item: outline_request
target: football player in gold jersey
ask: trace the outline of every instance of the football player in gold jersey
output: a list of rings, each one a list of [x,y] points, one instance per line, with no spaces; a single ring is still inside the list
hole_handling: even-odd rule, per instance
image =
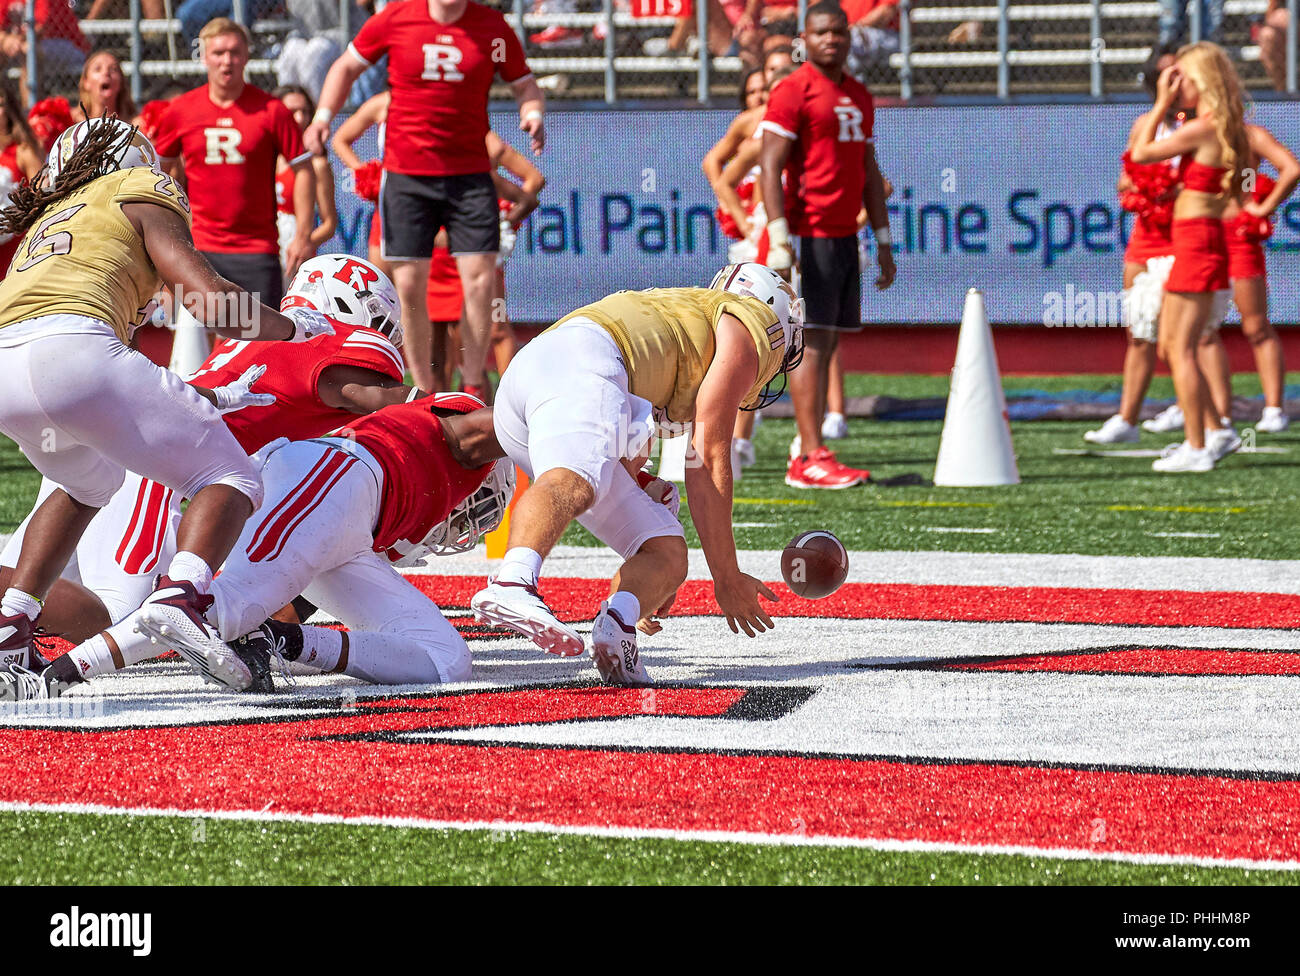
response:
[[[689,464],[685,475],[691,513],[713,579],[716,599],[732,630],[752,636],[773,626],[759,598],[778,599],[762,582],[739,571],[732,526],[731,434],[740,409],[753,410],[772,401],[802,352],[802,302],[780,276],[762,265],[750,263],[723,268],[709,287],[622,291],[571,313],[524,347],[503,375],[496,402],[494,426],[505,453],[535,481],[516,503],[505,560],[494,578],[470,602],[479,619],[519,631],[549,652],[569,656],[583,653],[583,638],[556,618],[535,590],[541,563],[574,518],[625,559],[592,626],[592,654],[603,679],[610,684],[649,684],[649,678],[639,658],[635,625],[649,635],[661,629],[654,617],[667,611],[688,569],[684,532],[678,519],[676,487],[640,474],[656,427],[692,425],[697,464]]]
[[[207,398],[127,346],[132,330],[150,314],[161,282],[181,301],[181,290],[206,301],[183,301],[221,335],[244,339],[301,341],[334,331],[320,312],[296,307],[284,315],[260,304],[217,274],[194,248],[185,193],[159,169],[153,145],[133,127],[112,118],[83,121],[59,137],[38,180],[18,186],[0,217],[0,230],[24,235],[0,291],[0,432],[15,441],[40,473],[59,485],[32,516],[11,582],[0,603],[0,700],[47,696],[69,665],[63,657],[39,676],[29,671],[32,637],[41,602],[71,556],[89,520],[116,492],[128,469],[165,485],[191,501],[178,529],[178,553],[142,608],[81,646],[110,659],[149,630],[182,634],[204,631],[208,584],[262,498],[261,477]],[[223,667],[219,661],[191,661],[202,670]],[[231,308],[248,312],[225,319]]]

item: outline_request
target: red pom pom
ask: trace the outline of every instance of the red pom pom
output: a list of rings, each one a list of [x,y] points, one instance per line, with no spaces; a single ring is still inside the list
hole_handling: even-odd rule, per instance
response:
[[[1253,194],[1253,198],[1255,202],[1262,202],[1272,191],[1276,185],[1276,181],[1271,177],[1266,174],[1257,172]]]
[[[63,97],[51,97],[37,102],[28,113],[28,120],[34,134],[47,152],[59,136],[74,124],[68,102]]]
[[[1271,236],[1273,229],[1271,221],[1267,218],[1255,216],[1242,210],[1236,217],[1233,230],[1238,237],[1252,243],[1259,243]]]
[[[378,160],[371,160],[354,171],[354,177],[355,193],[364,199],[374,202],[378,202],[381,176],[382,172],[382,163]]]

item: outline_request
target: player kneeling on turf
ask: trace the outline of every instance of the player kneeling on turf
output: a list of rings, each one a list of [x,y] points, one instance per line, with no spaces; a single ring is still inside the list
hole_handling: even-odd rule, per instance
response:
[[[513,466],[504,461],[493,428],[491,409],[467,394],[441,394],[386,408],[353,422],[344,436],[293,442],[271,453],[262,472],[267,491],[264,515],[250,521],[212,587],[213,605],[207,612],[221,638],[196,642],[160,634],[160,641],[184,656],[208,680],[235,690],[271,691],[271,662],[279,657],[315,671],[341,673],[383,684],[458,682],[470,677],[470,654],[464,640],[430,600],[392,567],[393,562],[467,549],[500,522],[513,492]],[[300,594],[342,622],[349,631],[277,622],[267,618]]]
[[[652,500],[637,481],[657,421],[680,425],[693,421],[693,444],[701,462],[685,472],[692,517],[713,577],[715,596],[732,630],[753,636],[773,625],[758,598],[778,599],[762,582],[739,571],[732,528],[731,436],[739,410],[760,408],[780,395],[776,382],[798,363],[802,349],[802,301],[780,276],[762,265],[750,263],[725,267],[708,287],[622,291],[572,313],[522,348],[502,378],[496,401],[495,431],[507,455],[535,481],[516,503],[505,560],[495,577],[470,602],[479,619],[517,630],[549,652],[571,657],[583,651],[583,638],[556,618],[535,589],[542,561],[574,518],[625,559],[593,624],[592,653],[602,678],[610,684],[645,685],[650,680],[639,658],[635,625],[649,635],[661,629],[654,616],[666,612],[687,572],[687,549],[674,504],[676,492]]]

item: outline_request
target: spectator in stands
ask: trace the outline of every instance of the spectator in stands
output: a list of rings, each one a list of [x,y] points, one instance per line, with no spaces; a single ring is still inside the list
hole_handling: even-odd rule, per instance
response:
[[[333,172],[328,156],[313,156],[310,161],[315,174],[316,194],[315,213],[319,214],[319,222],[310,232],[310,243],[315,250],[332,238],[338,225]],[[294,208],[295,170],[282,155],[277,161],[276,190],[278,238],[282,263],[287,269],[289,260],[288,249],[296,236],[298,223]],[[299,130],[304,132],[315,112],[315,102],[302,86],[289,85],[277,88],[273,93],[290,112]]]
[[[198,37],[204,25],[218,18],[230,18],[233,14],[233,0],[183,0],[175,11],[175,16],[181,21],[181,32],[191,46]],[[263,19],[273,15],[280,5],[280,0],[243,0],[244,17],[251,20]]]
[[[94,0],[89,11],[83,19],[88,20],[93,20],[113,18],[124,18],[128,16],[129,4],[124,0]],[[141,14],[144,19],[159,20],[166,18],[166,9],[164,0],[141,0]]]
[[[755,67],[760,64],[763,54],[763,44],[766,34],[759,21],[763,0],[708,0],[708,48],[713,57],[738,55],[747,67]],[[669,38],[650,38],[643,46],[644,53],[656,56],[682,53],[691,49],[690,40],[695,36],[697,20],[693,14],[678,20]]]
[[[1268,8],[1261,23],[1257,27],[1257,40],[1260,50],[1260,59],[1266,70],[1273,87],[1280,92],[1286,90],[1286,39],[1289,20],[1289,13],[1283,0],[1269,0]]]
[[[106,112],[130,123],[137,115],[136,107],[125,84],[124,74],[117,56],[109,50],[98,50],[88,57],[82,69],[78,87],[79,105],[72,110],[73,121],[81,121],[87,117],[98,118]]]
[[[1159,41],[1162,45],[1179,43],[1186,37],[1189,27],[1189,19],[1187,11],[1188,0],[1160,0]],[[1191,0],[1200,4],[1201,40],[1206,40],[1221,44],[1224,13],[1224,0]]]
[[[276,65],[277,76],[280,86],[300,86],[306,90],[313,101],[318,98],[330,65],[342,54],[347,43],[356,31],[351,28],[359,25],[361,9],[355,5],[350,5],[349,10],[356,13],[356,24],[350,23],[345,29],[339,23],[339,5],[337,0],[286,0],[286,8],[294,23],[294,27],[283,43]]]
[[[90,46],[79,27],[76,15],[66,0],[35,0],[34,13],[38,68],[46,90],[56,86],[60,78],[70,79],[80,72]],[[26,71],[27,35],[23,21],[26,5],[25,0],[7,0],[5,33],[0,38],[0,49],[6,67],[19,66],[23,102],[32,101]]]
[[[487,109],[491,84],[498,79],[509,85],[519,106],[521,129],[529,134],[532,150],[539,155],[544,145],[543,96],[530,70],[517,36],[499,11],[468,0],[416,0],[391,4],[365,24],[344,55],[330,68],[315,119],[303,137],[313,152],[323,153],[333,115],[341,108],[355,80],[382,55],[388,54],[392,97],[387,118],[381,198],[383,253],[393,266],[393,280],[403,301],[404,349],[414,384],[427,391],[436,390],[426,295],[429,263],[438,232],[445,226],[465,291],[465,322],[461,377],[465,390],[487,399],[492,395],[485,369],[491,326],[491,287],[500,245],[499,211],[485,140],[489,127]]]
[[[218,18],[203,27],[199,36],[208,83],[174,99],[159,125],[160,132],[155,147],[171,174],[186,183],[192,208],[194,244],[220,274],[275,308],[283,294],[276,221],[276,159],[281,156],[295,166],[294,209],[297,220],[296,234],[287,251],[290,274],[316,251],[310,239],[316,200],[316,180],[310,156],[305,155],[301,133],[287,108],[270,94],[246,83],[244,72],[249,56],[249,29],[227,18]]]
[[[848,70],[858,77],[863,77],[870,66],[888,63],[889,56],[900,49],[898,0],[842,0],[842,6],[850,22],[851,43]]]
[[[7,84],[0,87],[0,207],[8,206],[10,193],[23,179],[35,176],[44,163],[45,151],[25,118],[17,98]],[[0,238],[0,278],[4,277],[21,240],[21,235],[8,235]]]

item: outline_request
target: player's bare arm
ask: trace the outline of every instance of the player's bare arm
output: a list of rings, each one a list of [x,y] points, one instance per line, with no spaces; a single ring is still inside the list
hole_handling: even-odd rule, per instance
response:
[[[407,402],[413,389],[384,374],[357,366],[343,365],[332,365],[322,371],[317,383],[317,393],[323,403],[332,408],[346,410],[359,415],[370,414],[386,406]]]
[[[769,266],[783,273],[793,265],[793,251],[785,208],[785,197],[781,176],[793,147],[793,140],[766,129],[763,133],[760,160],[761,170],[759,184],[762,191],[769,236]]]
[[[511,90],[519,106],[520,122],[520,130],[529,133],[531,147],[535,155],[540,155],[544,148],[546,137],[544,122],[544,96],[533,75],[529,75],[511,84]]]
[[[881,271],[875,282],[877,289],[886,289],[892,285],[896,274],[896,269],[892,251],[884,181],[879,169],[872,143],[868,142],[865,149],[866,177],[863,202],[877,242],[877,260]]]
[[[451,413],[442,416],[442,429],[453,458],[464,467],[472,469],[503,458],[505,454],[495,432],[492,407],[486,407],[466,414]]]
[[[331,119],[342,108],[353,85],[370,66],[348,49],[331,65],[322,88],[317,110],[312,122],[303,133],[304,146],[314,154],[325,155]]]
[[[693,443],[701,464],[686,469],[686,486],[691,513],[714,582],[715,596],[732,632],[743,630],[749,637],[774,626],[758,600],[760,594],[774,601],[778,599],[762,582],[739,571],[731,515],[733,496],[731,457],[731,438],[740,404],[758,378],[759,361],[752,337],[736,317],[725,314],[718,322],[715,355],[701,385],[696,404]]]
[[[224,308],[238,308],[243,289],[221,277],[195,248],[189,226],[179,214],[163,206],[144,203],[123,204],[122,212],[141,235],[148,253],[166,287],[174,293],[178,287],[188,292],[220,298],[213,305]],[[293,338],[297,331],[294,321],[268,306],[260,305],[257,336],[248,335],[247,323],[212,324],[213,331],[222,337],[242,339],[285,340]]]

